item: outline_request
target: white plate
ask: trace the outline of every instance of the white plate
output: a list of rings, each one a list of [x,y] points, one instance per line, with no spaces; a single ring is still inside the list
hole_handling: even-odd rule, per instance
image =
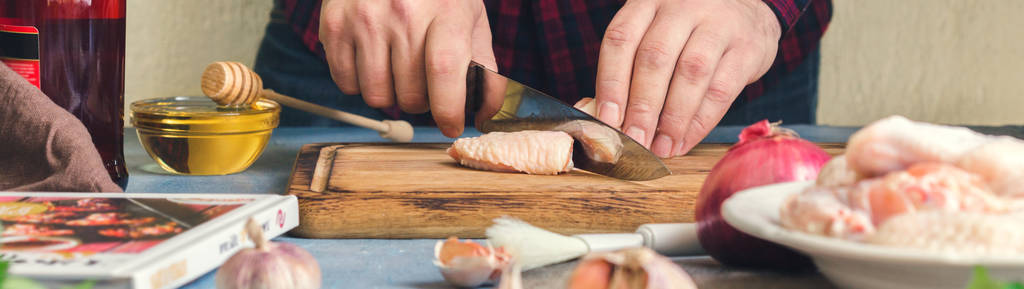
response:
[[[737,193],[723,203],[722,212],[724,220],[739,230],[754,236],[792,248],[811,257],[820,271],[836,285],[846,288],[884,288],[889,289],[912,288],[966,288],[976,265],[985,266],[995,279],[1006,281],[1024,281],[1024,256],[969,256],[938,253],[873,245],[793,231],[781,227],[779,219],[780,208],[787,197],[799,193],[812,184],[812,181],[784,183],[748,189]]]

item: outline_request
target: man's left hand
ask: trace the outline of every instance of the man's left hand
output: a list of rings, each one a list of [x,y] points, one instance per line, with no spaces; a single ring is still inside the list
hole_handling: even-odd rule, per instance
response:
[[[775,58],[781,33],[780,25],[772,10],[760,0],[628,0],[615,16],[605,32],[600,51],[596,87],[597,114],[600,120],[621,130],[662,158],[683,155],[701,141],[722,118],[734,100],[746,85],[756,81],[769,70]]]

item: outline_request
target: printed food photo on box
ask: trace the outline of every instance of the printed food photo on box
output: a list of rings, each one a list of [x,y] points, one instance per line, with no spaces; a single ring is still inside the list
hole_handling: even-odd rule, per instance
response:
[[[187,230],[242,206],[249,200],[157,199],[22,197],[2,197],[0,201],[0,222],[3,226],[0,251],[10,251],[93,255],[103,253],[126,254],[137,254]]]

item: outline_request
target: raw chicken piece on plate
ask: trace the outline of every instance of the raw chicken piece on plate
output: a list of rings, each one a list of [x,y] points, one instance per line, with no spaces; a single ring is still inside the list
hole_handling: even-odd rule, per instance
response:
[[[1024,254],[1024,217],[1015,215],[933,211],[914,214],[906,214],[894,217],[881,226],[876,233],[869,238],[867,242],[881,245],[921,249],[929,251],[979,255]]]
[[[780,216],[784,227],[809,233],[858,240],[870,235],[888,220],[900,215],[934,211],[943,212],[968,212],[998,214],[1007,213],[1007,203],[993,194],[979,176],[947,164],[937,163],[919,163],[903,171],[894,172],[881,177],[861,181],[850,187],[837,187],[815,186],[800,194],[793,195],[781,209]]]
[[[1024,198],[1024,140],[1006,136],[999,137],[981,134],[963,127],[946,126],[912,121],[900,116],[892,116],[874,122],[853,134],[848,143],[845,156],[849,168],[860,177],[868,178],[906,169],[914,164],[924,162],[939,162],[955,165],[967,171],[981,176],[997,195]]]

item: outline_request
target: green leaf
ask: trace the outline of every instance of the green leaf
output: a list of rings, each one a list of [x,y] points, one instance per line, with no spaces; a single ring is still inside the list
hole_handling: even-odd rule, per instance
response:
[[[9,262],[5,261],[1,261],[3,262],[0,262],[0,284],[3,284],[3,282],[7,277]]]
[[[1024,284],[1023,284],[1019,282],[1015,282],[1017,283],[1008,284],[1002,289],[1024,289]]]
[[[1004,289],[1004,284],[991,279],[988,273],[986,268],[977,265],[974,269],[974,274],[967,288],[968,289]]]
[[[5,280],[1,285],[0,283],[0,288],[5,289],[46,289],[46,287],[39,283],[31,279],[22,277],[15,276],[11,276]]]
[[[90,289],[94,287],[96,282],[93,280],[87,280],[80,283],[70,287],[65,287],[62,289]]]

